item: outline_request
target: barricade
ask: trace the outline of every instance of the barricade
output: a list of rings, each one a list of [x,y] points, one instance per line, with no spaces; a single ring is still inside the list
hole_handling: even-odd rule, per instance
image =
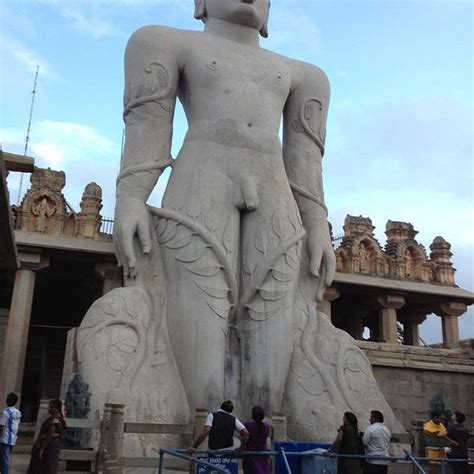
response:
[[[251,452],[247,451],[241,452],[231,450],[225,451],[198,451],[194,454],[204,456],[209,455],[213,456],[218,455],[225,456],[229,458],[241,458],[248,455],[257,456],[281,457],[283,461],[276,472],[276,474],[296,474],[290,467],[289,459],[296,457],[304,458],[302,474],[337,474],[337,460],[342,458],[359,459],[367,461],[374,460],[375,456],[359,455],[347,455],[332,453],[328,455],[320,452],[311,451],[295,452],[287,451],[282,447],[280,450]],[[415,457],[410,453],[405,450],[405,456],[392,456],[386,457],[378,456],[377,459],[385,461],[390,464],[403,462],[407,467],[406,473],[428,474],[433,471],[427,469],[430,459],[426,457]],[[192,464],[205,465],[202,461],[187,454],[185,450],[173,449],[160,449],[160,459],[157,474],[163,474],[165,466],[165,455],[186,460]],[[448,474],[448,463],[452,464],[457,463],[466,462],[466,460],[460,459],[445,459],[440,461],[437,471],[441,474]],[[209,474],[220,473],[232,474],[230,470],[212,465],[207,465]]]

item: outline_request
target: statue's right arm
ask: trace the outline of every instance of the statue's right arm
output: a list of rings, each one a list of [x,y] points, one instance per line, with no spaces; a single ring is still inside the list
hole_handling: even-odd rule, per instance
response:
[[[146,203],[164,168],[171,164],[171,148],[172,128],[179,74],[179,55],[171,31],[153,26],[143,28],[134,33],[128,43],[125,56],[125,83],[124,102],[125,140],[119,177],[117,177],[114,240],[119,265],[123,266],[125,275],[132,277],[136,276],[133,240],[137,234],[144,254],[151,251],[150,223]]]

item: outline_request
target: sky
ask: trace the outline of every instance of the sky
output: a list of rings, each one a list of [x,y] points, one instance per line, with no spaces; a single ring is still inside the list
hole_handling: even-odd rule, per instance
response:
[[[272,0],[268,39],[262,39],[261,47],[320,66],[329,75],[332,91],[327,130],[326,153],[323,160],[326,203],[335,234],[341,234],[346,214],[371,217],[380,245],[385,243],[385,224],[388,219],[411,222],[419,233],[416,239],[428,249],[435,236],[441,235],[451,243],[457,284],[473,292],[474,240],[473,149],[473,2],[469,0]],[[4,151],[23,153],[36,66],[40,66],[28,151],[36,160],[36,165],[66,171],[67,181],[64,193],[71,206],[77,211],[84,186],[93,180],[102,186],[104,198],[103,216],[112,218],[114,205],[114,183],[119,167],[122,136],[123,53],[128,37],[138,28],[147,24],[159,24],[179,28],[201,30],[203,25],[193,18],[193,0],[3,0],[0,4],[0,139]],[[441,320],[430,315],[421,328],[421,336],[429,343],[441,342]],[[185,134],[186,122],[179,107],[175,116],[173,150],[175,157]],[[474,313],[472,309],[460,319],[461,338],[474,337]],[[20,177],[13,173],[9,178],[11,201],[17,202]],[[151,198],[151,204],[159,204],[166,182],[164,175]],[[21,194],[29,187],[29,177],[25,174]]]

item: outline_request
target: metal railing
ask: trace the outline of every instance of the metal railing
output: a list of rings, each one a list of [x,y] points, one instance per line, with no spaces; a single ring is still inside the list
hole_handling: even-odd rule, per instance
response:
[[[466,463],[467,459],[463,459],[416,457],[404,449],[405,456],[390,456],[386,457],[382,456],[354,455],[348,455],[333,453],[329,454],[316,451],[290,452],[281,447],[279,451],[236,451],[232,450],[208,451],[196,451],[196,456],[206,456],[209,458],[241,458],[245,456],[262,456],[275,457],[280,455],[287,474],[292,474],[292,472],[288,458],[293,457],[319,457],[359,459],[367,461],[376,459],[382,461],[393,463],[401,462],[408,463],[414,468],[418,474],[426,474],[427,472],[421,463],[438,464],[440,468],[440,474],[447,474],[447,464],[460,463]],[[205,467],[210,471],[215,471],[228,474],[232,472],[222,467],[204,460],[189,455],[184,449],[160,449],[159,465],[157,473],[162,474],[165,462],[165,454],[182,459],[191,463]]]
[[[102,217],[100,231],[101,233],[106,234],[112,235],[113,233],[114,224],[114,220],[110,218],[108,218]]]
[[[332,238],[332,245],[334,250],[337,250],[340,246],[345,236],[344,234],[339,234],[341,235],[337,235]]]

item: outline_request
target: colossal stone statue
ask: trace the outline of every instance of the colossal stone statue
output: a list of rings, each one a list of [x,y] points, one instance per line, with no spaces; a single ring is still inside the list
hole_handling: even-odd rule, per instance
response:
[[[259,34],[266,37],[270,0],[195,0],[195,17],[205,22],[204,32],[186,31],[160,26],[143,27],[130,38],[125,57],[124,119],[126,124],[126,140],[117,188],[114,240],[118,260],[124,268],[126,287],[114,290],[93,304],[78,331],[78,352],[82,374],[91,387],[93,407],[100,408],[105,400],[118,397],[127,402],[127,416],[138,421],[186,422],[195,408],[216,408],[224,398],[232,398],[242,414],[256,404],[287,415],[292,439],[328,439],[334,436],[344,411],[353,411],[364,421],[372,408],[383,411],[393,432],[401,430],[374,379],[369,361],[348,334],[333,327],[327,316],[316,311],[316,302],[333,279],[335,264],[324,201],[321,166],[329,101],[329,80],[319,68],[272,53],[259,46]],[[174,109],[178,97],[189,121],[187,134],[176,160],[170,156]],[[172,170],[161,209],[147,206],[147,200],[164,169],[170,165]],[[283,147],[278,130],[283,116]]]

